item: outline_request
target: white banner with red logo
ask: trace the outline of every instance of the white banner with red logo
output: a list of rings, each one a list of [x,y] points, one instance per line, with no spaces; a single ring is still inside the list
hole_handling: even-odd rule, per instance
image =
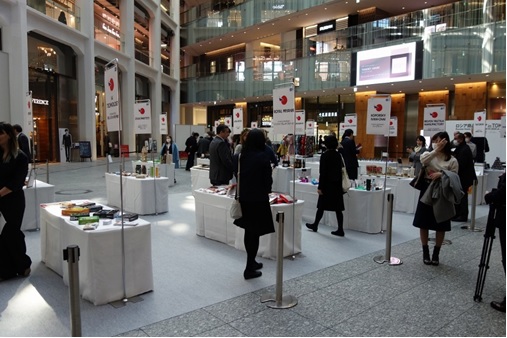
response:
[[[149,100],[145,100],[141,101],[137,101],[134,105],[134,130],[135,134],[151,134],[151,105]]]
[[[243,109],[241,108],[234,108],[233,111],[233,127],[232,134],[239,134],[242,132],[243,128]]]
[[[299,110],[294,114],[296,114],[295,133],[295,135],[304,135],[305,133],[305,120],[306,122],[305,111],[303,110]]]
[[[309,120],[307,121],[306,122],[306,136],[315,136],[315,130],[316,124],[314,120]]]
[[[258,128],[258,124],[256,120],[255,122],[251,122],[251,128],[254,129]]]
[[[444,132],[446,129],[446,106],[442,104],[443,105],[438,105],[426,106],[424,109],[423,125],[424,135],[431,136],[439,132]]]
[[[229,130],[230,128],[232,132],[232,116],[226,116],[224,119],[224,124],[229,127]]]
[[[272,125],[274,134],[289,134],[294,133],[295,115],[294,88],[293,84],[287,87],[277,88],[273,90],[273,114]]]
[[[380,97],[376,96],[377,97],[371,97],[368,99],[366,129],[366,134],[381,135],[386,135],[388,131],[391,107],[391,96],[384,96]]]
[[[213,131],[215,134],[216,132],[217,127],[220,125],[220,120],[217,120],[214,122]]]
[[[357,114],[346,114],[344,118],[343,127],[342,125],[343,130],[340,129],[341,133],[340,134],[341,136],[346,129],[350,129],[353,130],[353,134],[356,135],[357,135]]]
[[[105,70],[104,78],[105,84],[105,92],[106,114],[106,123],[108,132],[117,131],[121,130],[120,121],[119,103],[118,96],[118,89],[119,89],[117,65],[115,65]]]
[[[485,137],[486,135],[486,113],[487,112],[484,111],[480,112],[475,112],[474,115],[474,119],[473,136],[476,137]]]
[[[160,116],[159,127],[160,125],[160,133],[161,135],[165,135],[168,134],[167,116],[167,113],[162,113]]]
[[[392,117],[390,118],[389,127],[389,137],[397,137],[397,133],[398,123],[397,117]]]
[[[32,137],[31,136],[33,132],[33,120],[32,93],[31,91],[27,93],[26,94],[26,120],[24,123],[23,129],[24,133],[30,137]]]

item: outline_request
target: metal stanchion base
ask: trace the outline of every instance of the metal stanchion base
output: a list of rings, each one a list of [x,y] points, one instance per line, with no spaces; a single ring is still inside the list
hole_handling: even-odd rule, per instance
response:
[[[485,229],[475,227],[472,229],[470,225],[464,225],[466,226],[461,226],[461,229],[470,230],[468,231],[477,232],[481,232]]]
[[[444,239],[442,243],[442,245],[451,245],[452,243],[452,241],[450,240],[446,240]],[[435,238],[429,238],[428,241],[431,242],[435,242]]]
[[[276,299],[276,295],[274,294],[265,294],[261,296],[261,303],[270,302],[275,302],[272,304],[266,304],[268,307],[278,309],[285,309],[293,307],[297,305],[298,301],[296,297],[289,295],[282,296],[282,298],[281,302],[277,302]]]
[[[134,303],[140,302],[144,300],[142,297],[138,296],[134,296],[134,297],[122,299],[123,300],[115,301],[108,304],[112,305],[115,308],[121,308],[127,305],[129,302]]]
[[[373,259],[376,263],[381,264],[388,262],[388,264],[392,266],[401,265],[402,263],[401,259],[394,257],[390,257],[390,261],[389,259],[385,259],[383,255],[378,255],[380,256],[375,256]]]

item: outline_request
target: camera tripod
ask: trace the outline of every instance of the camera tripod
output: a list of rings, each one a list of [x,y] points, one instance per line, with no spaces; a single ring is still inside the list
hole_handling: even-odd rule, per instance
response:
[[[492,204],[490,204],[486,228],[484,235],[484,240],[480,262],[474,298],[474,301],[478,302],[482,302],[482,294],[486,277],[487,271],[489,268],[489,262],[491,255],[492,248],[495,237],[495,233],[496,229],[494,220],[496,215],[496,207]]]

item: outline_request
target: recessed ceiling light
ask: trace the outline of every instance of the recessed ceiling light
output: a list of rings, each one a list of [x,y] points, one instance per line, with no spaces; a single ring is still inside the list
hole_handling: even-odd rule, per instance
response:
[[[453,79],[455,78],[450,78],[451,81],[455,80]]]

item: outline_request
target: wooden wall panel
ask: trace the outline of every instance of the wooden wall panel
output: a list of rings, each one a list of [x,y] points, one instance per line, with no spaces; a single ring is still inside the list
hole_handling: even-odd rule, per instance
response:
[[[479,83],[456,84],[455,87],[454,118],[458,120],[474,120],[474,112],[483,111],[487,106],[487,82],[477,82]]]

